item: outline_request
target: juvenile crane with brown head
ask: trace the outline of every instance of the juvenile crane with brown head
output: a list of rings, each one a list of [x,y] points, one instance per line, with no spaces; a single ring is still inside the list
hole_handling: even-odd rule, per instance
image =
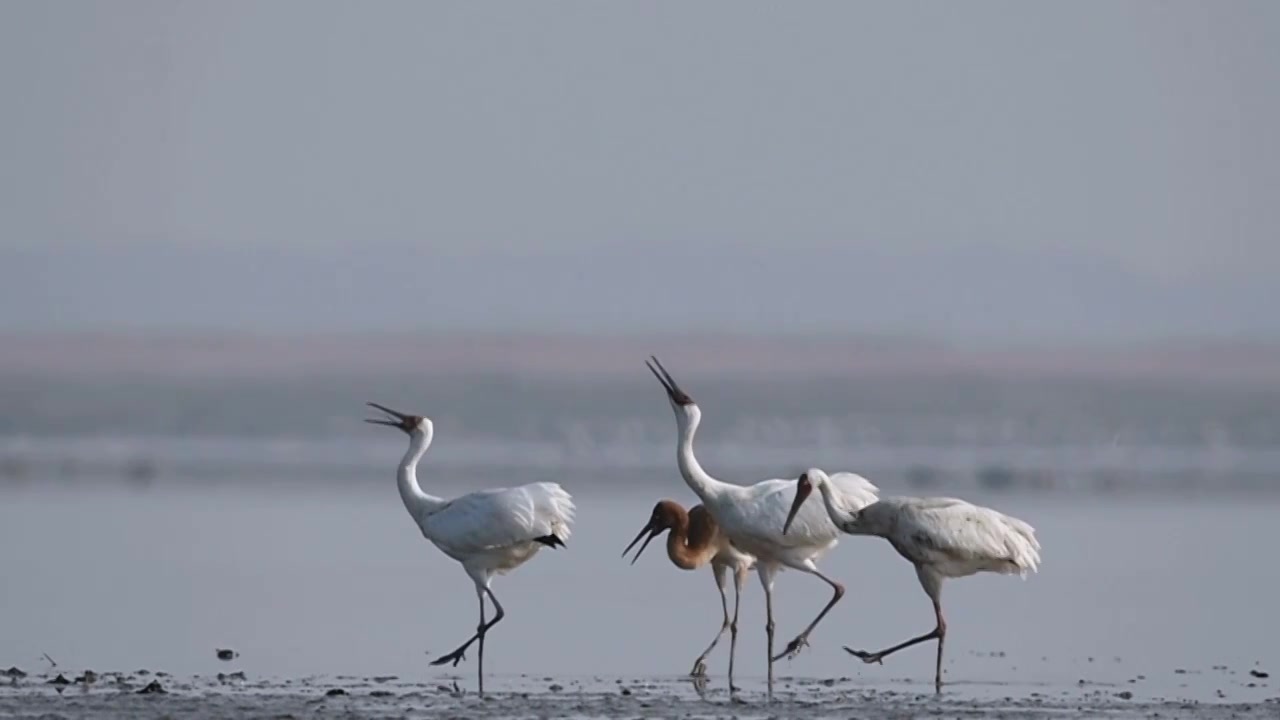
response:
[[[723,619],[721,627],[712,642],[697,658],[690,673],[694,677],[706,677],[706,660],[727,629],[731,633],[728,678],[731,691],[736,690],[733,680],[740,598],[748,572],[754,564],[754,558],[734,548],[703,505],[696,505],[687,511],[678,503],[672,500],[662,500],[655,505],[648,522],[623,552],[624,557],[639,541],[644,540],[631,560],[633,565],[652,539],[665,532],[669,532],[666,544],[668,557],[676,567],[686,570],[695,570],[710,563],[722,602]],[[732,619],[729,614],[725,585],[728,572],[733,571],[735,582],[735,599]]]

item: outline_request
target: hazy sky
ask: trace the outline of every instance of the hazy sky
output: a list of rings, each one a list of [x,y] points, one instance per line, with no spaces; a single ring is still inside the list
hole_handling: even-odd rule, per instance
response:
[[[55,2],[8,0],[0,10],[0,330],[241,328],[250,330],[419,329],[834,331],[926,334],[961,340],[1121,339],[1193,334],[1279,338],[1280,173],[1280,2],[519,2]]]

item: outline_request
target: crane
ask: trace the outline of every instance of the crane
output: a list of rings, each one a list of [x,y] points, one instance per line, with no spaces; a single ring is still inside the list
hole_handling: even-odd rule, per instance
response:
[[[774,663],[783,657],[794,657],[807,643],[810,633],[844,594],[844,587],[818,570],[816,561],[837,542],[840,533],[817,501],[803,505],[796,518],[796,533],[786,535],[780,530],[789,506],[788,497],[794,481],[775,479],[745,486],[719,481],[704,470],[695,457],[692,445],[701,417],[701,410],[688,393],[683,390],[655,356],[645,363],[665,389],[678,424],[677,463],[682,476],[736,548],[755,557],[757,574],[765,591],[769,697],[773,695]],[[774,655],[774,628],[772,593],[776,575],[782,568],[789,568],[818,577],[834,589],[832,598],[811,623],[778,654]],[[847,503],[859,508],[876,500],[879,490],[862,476],[852,473],[837,473],[831,480]]]
[[[624,557],[643,537],[643,541],[631,561],[632,565],[639,558],[651,540],[668,530],[667,553],[672,563],[683,570],[695,570],[710,563],[722,602],[723,618],[721,627],[711,643],[696,660],[690,673],[694,677],[703,677],[706,673],[706,660],[726,631],[731,633],[728,673],[730,692],[736,690],[733,680],[740,598],[748,572],[754,565],[755,559],[733,547],[727,536],[722,533],[709,512],[703,505],[696,505],[687,511],[675,500],[664,499],[655,504],[648,522],[622,553]],[[735,581],[735,598],[733,615],[730,619],[725,588],[727,575],[732,570]]]
[[[949,497],[890,497],[860,508],[843,503],[832,481],[822,470],[814,468],[801,475],[796,482],[795,499],[783,529],[787,534],[795,519],[803,516],[807,498],[816,485],[831,521],[844,533],[884,537],[902,557],[913,563],[921,586],[932,602],[936,618],[935,630],[875,653],[843,648],[867,663],[882,663],[883,658],[905,648],[930,640],[937,640],[935,691],[941,693],[942,658],[947,626],[939,600],[943,579],[963,577],[982,572],[1025,575],[1038,570],[1040,546],[1033,527],[1023,521],[990,509]]]
[[[571,496],[556,483],[542,482],[513,487],[478,491],[449,500],[427,494],[419,484],[416,470],[418,462],[430,445],[433,437],[433,423],[426,417],[401,413],[370,401],[370,406],[386,414],[385,418],[369,419],[365,422],[395,427],[409,435],[409,446],[398,467],[397,482],[402,501],[423,535],[448,556],[459,562],[474,584],[480,607],[480,621],[475,634],[454,651],[433,661],[432,665],[451,663],[456,667],[471,644],[478,641],[477,673],[479,694],[484,695],[483,656],[486,635],[506,614],[491,588],[494,575],[507,573],[525,563],[543,547],[563,547],[569,536],[575,508]],[[494,604],[494,618],[486,622],[485,595]]]

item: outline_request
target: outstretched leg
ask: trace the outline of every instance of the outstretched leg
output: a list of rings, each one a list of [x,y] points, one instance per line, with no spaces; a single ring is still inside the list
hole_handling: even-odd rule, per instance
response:
[[[449,663],[456,667],[458,663],[465,659],[465,652],[473,642],[480,641],[480,656],[479,669],[481,681],[479,691],[483,694],[483,645],[484,637],[490,629],[504,618],[505,614],[504,609],[488,586],[490,579],[487,574],[479,573],[478,577],[473,575],[477,588],[477,594],[480,600],[481,610],[481,621],[475,634],[454,651],[431,662],[432,665],[441,665]],[[491,620],[485,623],[483,598],[486,594],[495,607],[495,617]]]
[[[705,676],[707,668],[705,661],[730,625],[725,587],[727,567],[719,564],[713,564],[712,567],[716,583],[721,597],[723,616],[722,624],[717,634],[711,643],[695,661],[689,676],[698,677]]]
[[[886,649],[873,653],[855,650],[846,646],[844,649],[867,663],[880,663],[886,657],[898,651],[929,640],[937,640],[937,650],[935,674],[935,690],[940,694],[942,685],[941,676],[941,669],[944,643],[946,631],[946,624],[940,604],[940,594],[942,578],[918,566],[917,573],[922,586],[931,599],[935,611],[936,623],[935,630]]]
[[[767,620],[766,624],[767,640],[767,679],[768,697],[772,700],[774,681],[773,654],[775,625],[773,615],[772,596],[774,577],[777,571],[776,566],[758,562],[757,567],[757,572],[765,592]]]
[[[741,595],[743,591],[749,568],[743,564],[735,570],[735,601],[733,618],[730,623],[730,630],[731,640],[728,675],[729,685],[731,693],[737,690],[733,682],[734,670],[734,659],[736,652],[737,624],[739,613]]]
[[[812,622],[794,639],[787,645],[783,652],[772,659],[776,660],[785,657],[792,658],[799,654],[801,648],[808,644],[808,636],[823,618],[842,597],[845,591],[842,585],[821,573],[812,562],[807,561],[803,566],[795,568],[818,577],[830,585],[834,591],[832,598]]]

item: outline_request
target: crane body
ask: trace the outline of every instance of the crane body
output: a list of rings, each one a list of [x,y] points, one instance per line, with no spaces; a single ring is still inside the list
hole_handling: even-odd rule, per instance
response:
[[[563,547],[569,536],[575,508],[570,495],[557,484],[544,482],[475,492],[450,500],[428,494],[419,485],[416,466],[433,439],[433,424],[427,417],[404,414],[375,403],[368,403],[388,416],[366,421],[399,429],[409,435],[410,444],[397,470],[397,485],[404,505],[424,536],[449,557],[459,562],[474,584],[479,603],[480,621],[473,636],[452,652],[433,661],[433,665],[451,663],[455,666],[465,658],[465,650],[478,641],[478,692],[484,694],[483,663],[485,636],[506,614],[491,588],[494,577],[511,571],[528,561],[543,547]],[[485,596],[494,605],[494,618],[486,620]]]
[[[655,505],[649,521],[623,552],[624,557],[643,537],[643,541],[632,560],[633,565],[652,539],[668,530],[667,554],[673,564],[684,570],[695,570],[710,564],[722,602],[723,619],[720,629],[709,646],[697,657],[690,673],[692,677],[706,677],[706,659],[728,629],[730,633],[730,650],[728,672],[730,691],[736,690],[733,680],[740,601],[747,574],[754,565],[755,558],[735,548],[704,506],[696,505],[687,511],[673,500],[662,500]],[[727,577],[732,572],[735,584],[735,596],[732,619],[729,614],[726,590]]]
[[[816,485],[831,521],[844,533],[879,536],[887,540],[901,556],[914,564],[919,582],[933,604],[937,624],[931,632],[874,653],[844,648],[867,663],[880,663],[886,657],[902,649],[930,640],[937,640],[935,691],[941,692],[942,658],[947,626],[942,612],[940,596],[943,580],[986,572],[1025,575],[1038,570],[1040,544],[1031,525],[992,509],[947,497],[889,497],[859,508],[843,504],[830,479],[822,470],[814,468],[801,475],[794,485],[796,489],[792,513],[783,529],[788,532]]]
[[[783,657],[793,657],[806,645],[811,632],[844,594],[844,587],[817,569],[816,561],[836,544],[840,533],[817,500],[802,504],[798,510],[793,534],[782,533],[782,524],[786,518],[794,482],[777,478],[746,486],[720,481],[705,471],[695,457],[692,445],[701,417],[701,410],[654,356],[648,366],[665,389],[678,424],[677,463],[682,476],[736,548],[756,558],[756,570],[765,592],[768,665],[768,692],[772,696],[775,661]],[[775,577],[785,567],[818,577],[833,589],[833,596],[811,623],[778,654],[774,655],[774,628],[772,596]],[[837,490],[849,505],[861,507],[878,499],[878,488],[856,473],[839,473],[834,480]]]

